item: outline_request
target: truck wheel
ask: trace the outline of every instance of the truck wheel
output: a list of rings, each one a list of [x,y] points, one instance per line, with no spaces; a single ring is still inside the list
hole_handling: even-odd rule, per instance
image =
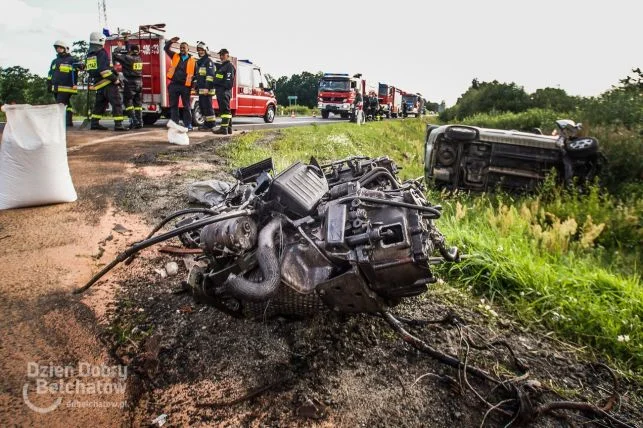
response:
[[[263,119],[265,123],[273,123],[273,122],[275,118],[275,108],[273,105],[269,105],[266,110],[265,115],[264,113]]]
[[[142,118],[143,122],[143,124],[149,126],[154,125],[159,118],[161,116],[158,114],[143,114]]]
[[[321,113],[321,117],[324,119],[328,119],[329,117],[329,111],[325,110],[322,110]]]
[[[595,138],[589,137],[581,137],[568,140],[566,143],[566,149],[568,153],[572,156],[582,156],[594,154],[598,151],[598,142]]]
[[[348,119],[349,117],[349,113],[341,113],[341,118],[344,119]]]
[[[192,111],[192,121],[194,126],[200,126],[204,124],[205,123],[205,119],[201,111],[200,107],[198,103],[196,103]]]

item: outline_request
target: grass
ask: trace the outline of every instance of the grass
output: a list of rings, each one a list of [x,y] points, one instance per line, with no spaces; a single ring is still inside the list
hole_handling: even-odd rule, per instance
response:
[[[229,145],[223,149],[223,155],[231,160],[233,167],[245,166],[272,156],[278,170],[282,170],[296,161],[308,161],[312,155],[322,162],[357,155],[377,156],[388,155],[397,162],[405,164],[401,176],[405,178],[416,178],[423,175],[423,144],[421,136],[424,132],[425,122],[413,119],[389,121],[366,124],[362,126],[347,122],[337,124],[287,128],[280,131],[278,137],[272,140],[266,137],[275,131],[265,131],[249,133],[238,137],[234,144]]]
[[[544,184],[540,194],[515,198],[501,194],[492,195],[442,194],[434,190],[429,192],[429,200],[445,205],[444,216],[436,223],[450,242],[459,246],[468,257],[460,263],[442,267],[442,276],[461,289],[502,304],[524,322],[541,325],[567,339],[591,347],[606,358],[643,376],[643,289],[641,283],[641,243],[643,239],[643,203],[640,182],[629,176],[622,185],[639,190],[620,197],[613,196],[594,186],[583,192],[572,189],[560,189],[554,185],[554,179]],[[414,178],[423,175],[423,147],[424,121],[411,119],[402,121],[386,121],[359,126],[348,123],[283,129],[275,136],[274,132],[250,133],[237,137],[233,143],[222,149],[235,168],[272,156],[279,171],[298,160],[307,161],[312,155],[321,161],[343,158],[352,155],[389,156],[403,167],[401,178]],[[607,132],[601,137],[603,145],[623,148],[635,140],[632,134]]]

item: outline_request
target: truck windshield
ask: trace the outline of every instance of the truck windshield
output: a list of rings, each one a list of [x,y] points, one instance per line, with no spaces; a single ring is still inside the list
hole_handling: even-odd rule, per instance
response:
[[[407,103],[408,104],[414,104],[416,101],[416,97],[414,96],[403,96],[403,101]]]
[[[323,79],[320,81],[319,88],[320,91],[333,91],[350,92],[350,84],[349,80],[333,80]]]
[[[388,94],[388,85],[380,84],[379,86],[379,90],[378,92],[379,96],[387,96]]]

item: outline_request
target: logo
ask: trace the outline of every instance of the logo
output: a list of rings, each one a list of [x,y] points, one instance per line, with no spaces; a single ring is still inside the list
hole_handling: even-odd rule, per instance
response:
[[[22,389],[22,398],[28,408],[37,413],[45,414],[54,411],[62,405],[69,407],[113,407],[124,408],[126,401],[122,399],[118,401],[106,401],[105,399],[113,400],[114,396],[124,396],[126,388],[127,366],[117,365],[113,366],[103,365],[96,365],[85,362],[79,362],[77,366],[59,366],[51,364],[45,365],[30,361],[27,365],[27,380]],[[93,399],[88,401],[77,398],[88,396]]]

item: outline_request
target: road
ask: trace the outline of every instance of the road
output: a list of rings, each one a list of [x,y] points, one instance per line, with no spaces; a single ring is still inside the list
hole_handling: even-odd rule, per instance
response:
[[[263,129],[284,128],[296,126],[302,126],[309,125],[313,123],[320,124],[325,124],[343,122],[347,121],[339,117],[331,115],[330,119],[323,119],[319,117],[313,117],[309,116],[305,117],[276,117],[274,123],[265,123],[262,118],[256,117],[235,117],[233,120],[233,128],[236,130],[250,130]],[[147,126],[144,128],[159,129],[166,126],[168,119],[159,119],[154,126]],[[102,120],[101,122],[104,126],[113,127],[113,120]],[[77,129],[83,122],[82,120],[74,121],[74,125]],[[0,131],[4,130],[5,122],[0,122]]]

